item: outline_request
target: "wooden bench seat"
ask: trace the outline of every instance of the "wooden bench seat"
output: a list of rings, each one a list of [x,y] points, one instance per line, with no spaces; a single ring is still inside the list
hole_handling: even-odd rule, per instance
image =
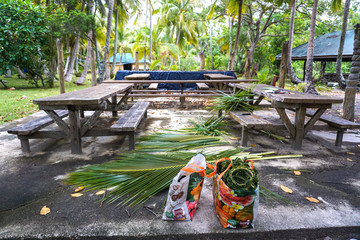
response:
[[[242,129],[242,139],[241,146],[247,146],[248,136],[248,130],[251,129],[258,130],[275,131],[286,130],[286,127],[279,117],[270,115],[264,114],[267,110],[259,110],[252,113],[244,111],[234,111],[230,112],[230,116],[241,125]],[[324,123],[318,123],[313,126],[313,130],[328,130],[328,125]],[[291,121],[295,121],[292,118]]]
[[[12,128],[7,131],[8,133],[17,135],[21,142],[21,148],[23,152],[30,152],[30,148],[29,139],[31,139],[33,135],[39,131],[39,130],[48,126],[55,122],[54,121],[54,120],[48,116],[44,116],[39,118],[23,124]],[[59,110],[55,111],[60,118],[64,118],[64,117],[68,116],[68,111],[66,110]]]
[[[335,142],[335,146],[341,147],[342,144],[344,131],[348,129],[360,129],[360,124],[344,119],[340,117],[328,114],[322,114],[320,118],[320,120],[326,123],[337,131],[336,139]],[[311,116],[315,114],[315,110],[307,110],[305,115]]]
[[[158,83],[151,83],[148,88],[150,90],[157,90],[158,87]]]
[[[128,133],[127,134],[129,137],[129,149],[134,151],[135,147],[135,133],[136,129],[140,123],[143,118],[147,118],[147,110],[150,104],[149,102],[136,102],[117,122],[110,127],[111,131]]]
[[[205,83],[196,83],[198,89],[201,90],[208,90],[209,88],[209,86]]]
[[[248,129],[263,130],[286,130],[286,129],[285,125],[280,122],[275,123],[260,117],[256,114],[244,111],[230,111],[230,116],[241,125],[242,129],[242,131],[241,136],[242,134],[241,145],[243,146],[247,146],[248,136]]]

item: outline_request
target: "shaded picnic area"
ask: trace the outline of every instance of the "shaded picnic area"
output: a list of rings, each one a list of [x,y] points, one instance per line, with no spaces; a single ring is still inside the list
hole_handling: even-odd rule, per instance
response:
[[[128,138],[124,136],[83,138],[83,154],[79,155],[70,154],[70,140],[53,141],[31,140],[33,152],[29,154],[22,154],[17,136],[7,134],[5,129],[40,117],[44,114],[40,112],[32,116],[1,126],[1,179],[8,184],[2,184],[0,191],[5,194],[1,201],[1,228],[0,237],[5,238],[109,238],[113,237],[131,239],[179,239],[185,236],[190,239],[234,239],[240,237],[249,238],[302,238],[310,235],[316,238],[325,238],[342,239],[359,238],[358,226],[360,222],[358,181],[359,173],[358,157],[360,144],[358,131],[351,131],[345,134],[341,150],[333,149],[334,135],[320,136],[314,132],[304,139],[302,150],[294,150],[290,143],[282,143],[252,129],[248,151],[255,153],[271,151],[278,155],[303,154],[302,158],[275,159],[255,162],[261,174],[261,185],[289,199],[294,205],[279,202],[266,198],[260,198],[259,212],[254,229],[244,230],[235,230],[223,229],[217,220],[214,209],[210,182],[205,182],[199,208],[193,222],[165,222],[160,219],[163,202],[166,196],[166,190],[154,197],[139,208],[133,207],[115,207],[115,204],[107,205],[100,203],[102,196],[98,196],[91,192],[86,192],[79,198],[70,197],[75,188],[61,183],[66,173],[82,166],[107,162],[128,149]],[[206,99],[187,99],[185,107],[180,107],[178,100],[168,98],[162,99],[152,98],[152,103],[148,111],[148,118],[142,122],[136,132],[137,136],[156,133],[164,129],[178,129],[188,126],[190,118],[195,121],[198,117],[211,117],[214,113],[203,108],[208,104]],[[235,147],[241,147],[241,132],[236,122],[228,117],[230,136],[225,138]],[[296,193],[284,195],[279,189],[280,183],[291,187]],[[39,214],[40,208],[45,205],[52,210],[46,217]],[[304,199],[305,196],[314,196],[322,201],[316,205]],[[301,176],[294,176],[292,172],[285,169],[301,169],[305,171]],[[127,110],[119,110],[119,116],[123,115]],[[104,118],[112,118],[111,111]]]

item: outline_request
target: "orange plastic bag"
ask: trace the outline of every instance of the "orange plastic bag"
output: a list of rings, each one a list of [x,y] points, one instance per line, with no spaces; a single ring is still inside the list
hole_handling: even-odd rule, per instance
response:
[[[256,190],[251,192],[246,190],[238,189],[230,189],[224,182],[222,178],[225,173],[231,166],[232,162],[225,171],[213,178],[213,188],[214,204],[216,209],[216,213],[220,222],[224,228],[254,228],[254,222],[256,218],[259,199],[259,187],[256,188]],[[230,160],[232,159],[225,158],[215,163],[215,167],[214,171],[216,172],[216,166],[218,162],[225,160]]]

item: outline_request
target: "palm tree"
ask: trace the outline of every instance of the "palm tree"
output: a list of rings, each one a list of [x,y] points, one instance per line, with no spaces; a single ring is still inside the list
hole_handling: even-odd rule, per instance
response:
[[[342,62],[342,56],[344,45],[348,19],[350,6],[350,0],[345,0],[344,13],[342,26],[342,30],[341,34],[339,47],[336,64],[336,70],[337,80],[341,88],[344,89],[346,85],[345,80],[342,74],[341,68]],[[338,7],[338,2],[341,2],[341,0],[334,0],[332,6],[336,7],[337,5]]]
[[[178,48],[180,55],[180,51],[185,43],[192,44],[196,44],[197,41],[196,36],[197,23],[196,19],[196,15],[193,8],[197,5],[195,0],[193,5],[191,0],[160,0],[161,7],[155,11],[160,13],[160,17],[158,20],[158,24],[162,26],[170,26],[170,36],[175,37],[175,43]]]
[[[238,7],[237,14],[238,12],[238,20],[237,31],[235,40],[234,45],[230,54],[228,68],[230,70],[234,70],[235,59],[239,42],[240,35],[241,25],[243,6],[243,0],[235,0],[238,4],[237,3]],[[233,2],[232,0],[231,2]]]
[[[318,0],[314,0],[312,12],[311,19],[309,34],[308,48],[307,55],[307,60],[305,76],[306,89],[305,90],[306,93],[317,94],[317,92],[315,89],[313,82],[313,66],[314,46],[315,28],[316,22],[316,18],[317,10]]]
[[[292,64],[292,51],[294,32],[295,17],[296,5],[296,0],[291,0],[291,13],[289,31],[289,42],[288,47],[287,64],[288,74],[292,83],[298,83],[302,82],[295,74]]]
[[[106,75],[102,76],[101,80],[109,80],[110,78],[110,70],[108,65],[109,61],[110,51],[110,39],[112,24],[112,19],[114,3],[114,0],[108,0],[108,7],[107,24],[106,41],[105,45],[104,58],[104,64],[105,74]]]

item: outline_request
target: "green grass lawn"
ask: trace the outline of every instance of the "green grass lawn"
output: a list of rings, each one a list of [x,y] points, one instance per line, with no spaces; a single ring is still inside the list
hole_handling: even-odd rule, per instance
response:
[[[39,111],[38,106],[33,104],[33,99],[56,95],[60,93],[59,82],[55,82],[55,88],[36,88],[34,84],[32,84],[26,80],[22,79],[12,78],[1,78],[2,80],[6,80],[8,88],[6,88],[0,83],[0,97],[1,101],[0,108],[0,125],[29,115],[38,111]],[[66,82],[65,85],[66,92],[69,92],[92,86],[91,85],[91,81],[86,80],[83,86],[78,86],[72,82]],[[90,77],[86,78],[89,79]]]

